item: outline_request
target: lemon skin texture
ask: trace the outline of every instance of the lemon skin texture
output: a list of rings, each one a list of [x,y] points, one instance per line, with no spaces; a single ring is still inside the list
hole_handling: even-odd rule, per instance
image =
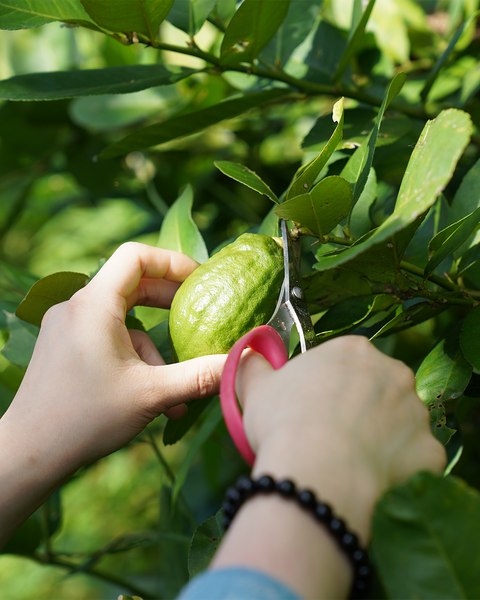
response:
[[[182,361],[205,355],[227,353],[238,339],[252,329],[269,321],[275,309],[283,280],[283,250],[274,238],[262,235],[246,233],[242,235],[233,243],[225,247],[200,266],[182,283],[173,300],[169,318],[169,331],[174,360]]]

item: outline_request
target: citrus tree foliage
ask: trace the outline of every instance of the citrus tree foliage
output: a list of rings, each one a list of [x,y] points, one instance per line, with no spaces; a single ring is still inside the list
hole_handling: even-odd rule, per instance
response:
[[[376,567],[375,598],[479,598],[480,430],[480,137],[478,0],[242,0],[62,0],[0,0],[0,154],[1,324],[4,344],[0,375],[2,411],[6,409],[28,364],[44,311],[87,284],[98,265],[120,242],[133,238],[184,252],[200,262],[247,229],[277,236],[279,218],[289,219],[293,235],[302,237],[304,286],[320,341],[351,333],[367,336],[384,351],[407,362],[416,371],[418,395],[430,411],[432,432],[446,447],[450,462],[445,478],[423,473],[389,491],[377,507],[371,553]],[[4,551],[86,574],[145,598],[173,597],[188,578],[204,569],[223,536],[216,511],[224,487],[246,469],[226,436],[217,399],[192,402],[187,416],[176,422],[156,421],[128,450],[146,443],[159,462],[160,514],[142,531],[121,532],[106,544],[86,552],[70,548],[66,559],[59,535],[69,484],[53,496],[16,534]],[[168,363],[171,359],[166,311],[144,312],[127,315],[127,326],[146,330]],[[161,443],[184,448],[169,465]],[[132,558],[141,548],[145,562],[139,568]],[[137,571],[157,574],[140,578]]]

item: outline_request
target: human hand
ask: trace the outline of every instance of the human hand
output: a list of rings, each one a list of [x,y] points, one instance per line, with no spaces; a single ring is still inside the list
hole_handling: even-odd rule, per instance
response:
[[[358,529],[365,541],[369,538],[369,522],[376,500],[390,485],[404,480],[419,470],[441,471],[445,464],[445,449],[431,434],[428,412],[416,394],[414,373],[401,362],[384,355],[362,336],[345,336],[325,343],[291,360],[277,372],[260,356],[252,353],[243,360],[237,379],[238,393],[244,405],[244,423],[246,434],[257,456],[254,473],[274,472],[280,476],[294,478],[302,485],[311,485]]]
[[[331,505],[336,515],[345,520],[350,531],[355,532],[364,546],[368,543],[371,532],[371,520],[377,500],[387,487],[422,469],[441,471],[445,464],[445,451],[430,433],[428,412],[416,395],[414,374],[402,363],[385,356],[364,338],[356,335],[335,339],[294,358],[276,372],[262,356],[250,352],[243,357],[237,377],[237,391],[244,408],[243,416],[246,435],[256,456],[252,477],[268,474],[279,480],[290,479],[301,489],[312,489],[320,500]],[[258,494],[243,504],[233,521],[212,565],[216,569],[242,566],[262,571],[285,583],[303,598],[346,598],[352,585],[352,568],[339,546],[326,529],[307,512],[276,494]]]
[[[25,474],[27,464],[36,465],[51,490],[80,467],[112,452],[126,444],[142,431],[149,422],[162,413],[172,417],[181,416],[185,411],[181,404],[188,400],[212,395],[217,392],[225,356],[211,356],[166,366],[148,336],[137,331],[128,332],[125,326],[125,315],[135,304],[168,308],[175,293],[183,280],[196,268],[197,263],[182,254],[134,243],[127,243],[120,247],[88,284],[68,301],[54,306],[45,315],[31,362],[16,397],[0,422],[1,437],[9,446],[10,462],[15,454],[23,466],[18,468]]]

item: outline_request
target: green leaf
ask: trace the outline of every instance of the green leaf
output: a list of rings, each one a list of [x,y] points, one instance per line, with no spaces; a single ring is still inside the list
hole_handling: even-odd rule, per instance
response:
[[[315,330],[317,333],[317,338],[323,341],[351,331],[355,329],[363,322],[374,313],[385,310],[398,302],[394,297],[384,294],[379,295],[359,296],[344,299],[330,308],[325,315],[323,315],[315,325]]]
[[[168,331],[168,319],[160,323],[154,327],[148,330],[148,335],[154,344],[157,350],[167,364],[171,364],[173,362],[172,353]]]
[[[222,410],[219,402],[214,402],[208,406],[204,415],[204,419],[193,437],[190,441],[186,455],[181,464],[176,475],[172,493],[172,503],[175,503],[181,490],[189,470],[204,443],[208,440],[222,419]]]
[[[246,167],[240,164],[227,161],[218,161],[214,163],[220,171],[229,177],[266,196],[277,204],[279,203],[278,199],[274,192],[269,187],[257,174]]]
[[[449,428],[447,422],[445,404],[460,397],[465,390],[470,380],[472,373],[472,367],[465,358],[460,347],[459,338],[461,323],[457,323],[457,325],[450,329],[446,337],[439,342],[424,360],[417,371],[417,394],[427,407],[430,414],[430,423],[433,435],[443,444],[447,444],[456,430]]]
[[[172,84],[191,75],[196,70],[171,66],[167,67],[160,65],[131,65],[93,69],[59,72],[47,72],[19,75],[6,80],[0,81],[0,98],[8,100],[53,100],[96,95],[129,93],[157,86]]]
[[[463,217],[467,216],[480,207],[480,159],[473,165],[464,177],[451,203],[449,217],[449,224],[460,221]]]
[[[125,325],[127,329],[133,330],[137,330],[145,332],[146,331],[144,326],[141,320],[137,318],[130,314],[127,314],[125,320]]]
[[[332,116],[333,121],[338,123],[331,137],[319,155],[298,171],[293,181],[286,194],[286,201],[296,196],[302,195],[313,186],[317,178],[337,147],[343,135],[344,112],[343,108],[344,100],[343,98],[334,105]]]
[[[337,150],[348,149],[353,149],[361,145],[365,138],[369,136],[374,126],[378,111],[364,108],[345,109],[344,115],[343,138],[337,146]],[[380,130],[376,142],[376,148],[392,144],[409,132],[412,125],[411,120],[406,115],[392,111],[384,113]],[[318,119],[313,127],[302,142],[302,148],[314,151],[321,151],[327,142],[330,128],[330,119],[327,114]]]
[[[375,566],[389,598],[425,598],[440,600],[456,600],[480,597],[480,522],[477,517],[480,512],[480,496],[477,490],[469,487],[461,479],[425,473],[421,473],[412,477],[407,483],[396,486],[386,493],[377,506],[373,522],[373,535],[372,550]]]
[[[140,150],[195,133],[226,119],[230,119],[266,102],[277,99],[289,93],[288,89],[275,88],[269,90],[247,94],[242,96],[228,99],[207,108],[173,117],[161,123],[152,125],[136,132],[103,150],[99,156],[101,158],[110,158],[125,154],[135,150]]]
[[[464,177],[451,203],[449,214],[448,224],[452,224],[459,221],[464,217],[470,214],[480,207],[480,158],[469,170]],[[469,248],[480,242],[480,233],[478,232],[468,240],[456,251],[455,256],[463,256]]]
[[[175,1],[168,15],[168,20],[171,24],[192,36],[196,34],[201,28],[210,13],[215,7],[219,0],[175,0]]]
[[[302,278],[302,286],[305,292],[310,312],[313,314],[317,312],[321,312],[347,298],[358,296],[366,296],[371,294],[371,289],[365,278],[356,273],[339,269],[334,269],[322,272],[316,272],[308,275]]]
[[[190,578],[194,577],[206,569],[212,560],[224,534],[224,530],[222,524],[222,514],[220,510],[215,516],[211,517],[205,521],[195,530],[189,550],[188,563],[188,567]]]
[[[38,513],[34,513],[17,529],[13,535],[5,545],[1,551],[1,554],[13,554],[27,556],[32,556],[42,541],[42,533],[38,516]]]
[[[476,263],[480,258],[480,242],[469,248],[462,256],[457,266],[457,271],[459,276],[462,276],[467,270],[471,266]]]
[[[449,256],[460,247],[475,229],[480,221],[480,207],[472,213],[438,233],[431,241],[429,245],[429,250],[430,258],[425,268],[425,279]]]
[[[226,30],[222,44],[220,60],[222,64],[236,65],[242,62],[251,63],[272,38],[286,17],[291,0],[248,0],[244,0],[232,18]]]
[[[440,340],[422,362],[416,373],[417,384],[416,389],[418,395],[424,404],[428,405],[433,404],[437,407],[443,408],[444,404],[453,401],[462,395],[470,380],[472,372],[472,367],[466,359],[460,346],[460,336],[461,324],[459,323],[456,327],[450,328],[446,336]]]
[[[367,251],[388,250],[395,252],[395,237],[410,227],[411,238],[422,221],[422,217],[434,203],[451,178],[456,164],[468,143],[472,132],[472,124],[468,114],[454,108],[441,112],[437,118],[427,122],[409,161],[400,189],[394,212],[370,235],[364,240],[333,256],[321,258],[315,266],[318,270],[330,269],[354,260]],[[399,262],[402,253],[395,253],[394,259]]]
[[[16,316],[25,321],[33,324],[39,327],[43,317],[47,310],[56,304],[70,299],[72,295],[85,286],[88,279],[88,275],[70,272],[58,272],[43,278],[34,284],[16,310]]]
[[[320,181],[309,193],[294,197],[277,206],[274,212],[278,217],[295,221],[305,226],[314,234],[322,238],[331,231],[342,220],[348,215],[352,202],[352,193],[351,188],[347,181],[337,176],[330,176]]]
[[[21,367],[26,367],[30,361],[34,348],[38,334],[39,328],[29,323],[23,321],[11,313],[7,313],[7,322],[10,334],[9,339],[1,352],[11,363]]]
[[[2,300],[14,302],[18,305],[30,289],[39,278],[26,271],[12,266],[0,260],[0,292]]]
[[[11,30],[24,29],[35,27],[54,21],[62,21],[70,24],[79,25],[92,29],[98,29],[86,13],[78,0],[0,0],[0,29],[7,29]]]
[[[447,60],[461,36],[464,30],[468,28],[473,21],[478,17],[479,11],[475,12],[470,18],[459,27],[445,50],[437,61],[430,73],[423,88],[420,93],[420,96],[423,102],[425,102],[429,92],[438,76],[441,68]]]
[[[480,330],[480,308],[476,308],[470,312],[465,319],[460,337],[460,344],[465,357],[473,366],[478,372],[480,369],[480,338],[479,334]]]
[[[322,2],[322,0],[315,0],[301,1],[293,0],[290,4],[288,12],[286,17],[274,36],[262,52],[260,56],[260,60],[264,59],[272,64],[285,66],[296,49],[306,40],[308,35],[317,24],[319,19]]]
[[[370,134],[362,143],[349,160],[342,171],[341,176],[347,180],[352,185],[353,191],[353,205],[355,205],[363,191],[370,172],[375,152],[376,144],[385,111],[391,102],[400,91],[406,80],[406,75],[400,72],[391,82],[386,92],[379,112],[376,118],[374,126]]]
[[[274,210],[275,207],[272,207],[268,214],[263,220],[258,230],[258,234],[274,237],[279,237],[279,218],[275,215]]]
[[[352,25],[347,42],[347,44],[342,54],[337,68],[333,76],[333,81],[339,81],[342,77],[347,67],[355,53],[359,50],[364,36],[365,30],[367,24],[374,6],[376,0],[370,0],[364,10],[359,20],[353,12]]]
[[[191,215],[191,211],[193,203],[193,192],[191,186],[187,185],[182,193],[169,209],[162,223],[157,246],[163,248],[180,252],[201,263],[205,262],[208,258],[208,252],[201,234]]]
[[[370,339],[371,340],[387,335],[391,335],[398,332],[411,327],[425,321],[432,319],[445,310],[446,310],[448,305],[444,304],[437,304],[425,301],[421,301],[405,308],[403,306],[398,308],[395,317],[387,321]]]
[[[350,231],[354,238],[359,238],[368,233],[373,226],[370,217],[370,209],[377,197],[377,179],[375,171],[372,167],[363,190],[350,215]]]
[[[181,439],[186,434],[202,413],[208,406],[213,399],[214,398],[205,398],[203,399],[189,401],[187,405],[187,414],[181,418],[176,420],[169,420],[164,430],[163,437],[163,441],[164,445],[170,445],[175,443]]]
[[[136,33],[145,35],[150,41],[154,42],[160,25],[168,14],[175,0],[114,0],[80,0],[87,13],[99,26],[113,32],[121,32],[128,34]]]

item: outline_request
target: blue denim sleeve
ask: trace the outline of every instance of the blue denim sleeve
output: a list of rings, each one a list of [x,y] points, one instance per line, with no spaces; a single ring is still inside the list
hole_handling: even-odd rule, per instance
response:
[[[178,596],[176,600],[300,600],[302,599],[282,583],[261,572],[245,568],[227,568],[203,572],[191,580]]]

